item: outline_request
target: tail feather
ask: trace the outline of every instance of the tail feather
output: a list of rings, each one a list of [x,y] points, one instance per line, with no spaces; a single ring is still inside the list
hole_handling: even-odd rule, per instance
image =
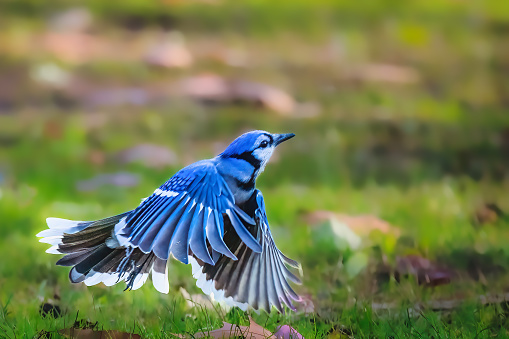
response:
[[[92,268],[104,258],[108,256],[113,250],[113,249],[108,248],[105,244],[100,246],[96,249],[84,260],[72,268],[69,274],[69,279],[70,277],[71,282],[76,283],[84,281],[87,277]]]
[[[52,245],[56,245],[61,243],[62,236],[49,236],[48,237],[42,238],[38,242],[45,243]]]
[[[86,250],[79,251],[69,254],[66,255],[60,259],[56,262],[56,265],[61,266],[74,266],[78,264],[83,261],[86,257],[88,257],[93,249],[89,250],[90,249],[84,249]]]
[[[138,289],[145,283],[150,273],[155,287],[158,291],[167,294],[169,290],[166,265],[168,261],[157,258],[153,253],[145,253],[137,248],[121,246],[116,238],[115,226],[119,227],[132,212],[127,212],[122,214],[96,221],[77,221],[55,218],[47,218],[48,228],[36,235],[42,237],[41,242],[53,245],[46,252],[66,255],[56,262],[59,266],[73,266],[69,273],[69,278],[72,283],[84,282],[88,286],[103,282],[106,286],[111,286],[121,281],[125,281],[128,289]]]
[[[67,229],[75,227],[82,224],[88,224],[91,222],[83,221],[77,221],[65,219],[51,217],[46,219],[47,224],[50,229]]]
[[[43,231],[37,234],[38,237],[42,237],[61,236],[65,233],[70,234],[76,233],[85,229],[90,226],[91,222],[81,221],[75,221],[63,219],[55,218],[47,218],[46,221],[49,229]]]
[[[166,264],[166,260],[161,259],[156,257],[151,271],[153,283],[155,288],[161,293],[167,294],[169,291],[169,285],[167,277],[168,273],[167,265]]]
[[[111,236],[111,230],[106,232],[106,234],[99,234],[95,236],[88,238],[84,237],[77,241],[69,241],[66,236],[62,239],[62,243],[58,245],[58,250],[62,253],[74,253],[81,250],[85,248],[93,248],[99,245],[104,244],[107,238]]]
[[[125,256],[125,249],[115,249],[101,260],[95,264],[92,268],[95,271],[103,273],[114,273],[119,266],[122,260]]]

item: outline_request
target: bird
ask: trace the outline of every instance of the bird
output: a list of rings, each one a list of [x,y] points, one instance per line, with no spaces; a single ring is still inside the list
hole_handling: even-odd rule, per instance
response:
[[[297,269],[302,276],[300,264],[284,255],[276,246],[270,230],[262,192],[255,187],[256,179],[264,170],[276,147],[285,141],[295,137],[293,133],[275,134],[255,129],[236,138],[222,153],[213,158],[199,161],[181,169],[131,211],[96,221],[76,221],[57,218],[46,218],[48,228],[37,234],[41,242],[53,245],[45,252],[65,255],[55,263],[61,266],[72,266],[68,277],[73,284],[83,282],[88,286],[102,283],[108,287],[125,280],[127,290],[136,290],[144,284],[150,273],[155,290],[169,294],[168,261],[172,257],[183,263],[192,265],[192,273],[198,287],[215,300],[239,309],[271,312],[273,308],[284,313],[286,308],[296,310],[293,302],[302,302],[301,297],[295,292],[290,283],[301,284],[301,280],[292,272],[291,268]]]

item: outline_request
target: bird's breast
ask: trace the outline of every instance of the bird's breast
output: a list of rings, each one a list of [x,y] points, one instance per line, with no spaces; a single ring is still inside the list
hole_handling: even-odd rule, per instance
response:
[[[225,180],[229,188],[234,196],[235,202],[238,205],[243,205],[246,201],[250,199],[254,191],[254,182],[253,184],[240,181],[236,178],[227,176],[226,175]]]
[[[256,169],[250,164],[244,160],[235,158],[215,158],[218,173],[222,176],[234,196],[236,204],[240,206],[246,202],[252,195],[255,189]]]
[[[252,195],[254,191],[254,189],[249,191],[246,191],[238,188],[236,192],[234,192],[235,199],[235,203],[238,205],[242,205],[249,200]]]

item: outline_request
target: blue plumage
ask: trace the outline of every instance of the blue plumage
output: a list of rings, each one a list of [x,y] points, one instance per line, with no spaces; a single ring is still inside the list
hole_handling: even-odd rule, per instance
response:
[[[292,274],[285,265],[299,267],[298,263],[284,256],[275,245],[270,232],[262,194],[255,187],[256,178],[264,169],[276,146],[295,135],[291,134],[273,134],[263,131],[253,131],[240,136],[215,158],[200,161],[182,169],[157,189],[134,210],[117,216],[93,222],[77,222],[53,218],[48,219],[49,229],[38,234],[42,241],[53,245],[47,252],[67,254],[58,263],[71,267],[70,278],[73,283],[83,281],[88,285],[103,282],[108,285],[124,280],[132,290],[141,287],[151,272],[156,290],[167,293],[168,287],[166,264],[171,255],[179,261],[193,264],[193,274],[198,280],[197,285],[206,293],[211,293],[215,298],[240,307],[270,310],[272,305],[281,311],[283,303],[293,308],[291,300],[300,300],[287,281],[299,283],[299,279]]]

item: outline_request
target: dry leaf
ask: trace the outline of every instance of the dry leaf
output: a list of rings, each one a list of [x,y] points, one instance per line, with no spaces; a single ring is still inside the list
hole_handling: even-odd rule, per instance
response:
[[[340,223],[345,224],[358,235],[367,235],[373,231],[378,230],[383,233],[391,233],[399,236],[400,232],[399,229],[394,227],[387,222],[373,215],[351,215],[336,213],[329,211],[316,211],[305,216],[307,222],[311,224],[317,224],[321,222],[335,220]]]
[[[63,127],[61,121],[52,120],[45,122],[43,132],[45,137],[49,139],[57,140],[62,138],[63,134]]]
[[[250,326],[242,326],[223,322],[223,326],[222,328],[205,332],[198,332],[191,337],[195,338],[233,338],[240,337],[248,339],[277,339],[271,332],[264,328],[254,322],[252,318],[248,318],[250,319]],[[175,336],[181,338],[186,338],[182,335],[172,334]]]
[[[106,42],[103,41],[94,36],[88,34],[71,32],[61,33],[53,32],[51,33],[47,33],[41,38],[43,49],[60,59],[66,62],[77,64],[86,62],[97,57],[103,50],[107,49]]]
[[[112,330],[101,330],[97,331],[92,329],[82,329],[70,328],[59,331],[59,333],[69,338],[78,339],[141,339],[141,335],[131,333],[123,332]]]
[[[295,109],[295,101],[291,96],[281,89],[265,84],[241,80],[229,80],[213,74],[205,74],[203,75],[188,78],[181,81],[177,84],[177,92],[181,95],[189,97],[193,99],[202,101],[225,102],[242,102],[252,104],[259,105],[281,114],[290,114]]]
[[[284,115],[290,114],[295,109],[295,101],[291,96],[282,90],[273,86],[254,82],[244,81],[234,81],[231,86],[234,99],[258,104],[259,103],[267,108]]]
[[[185,46],[183,36],[178,32],[172,32],[153,45],[149,50],[144,58],[145,62],[152,65],[170,68],[186,68],[192,65],[193,61],[193,58],[190,52]]]
[[[89,162],[94,165],[99,166],[104,165],[105,161],[106,161],[106,157],[104,152],[100,150],[90,150],[87,156]]]
[[[187,290],[182,287],[181,286],[179,290],[182,295],[186,301],[187,306],[191,308],[198,306],[198,305],[207,309],[215,310],[217,308],[215,308],[213,303],[208,295],[202,294],[195,294],[191,295]]]
[[[229,85],[225,79],[215,74],[205,74],[187,78],[181,81],[177,85],[177,92],[183,96],[187,96],[193,99],[203,101],[216,101],[218,102],[231,100],[231,95]]]
[[[301,293],[301,303],[300,301],[297,305],[296,303],[297,312],[299,313],[310,314],[315,313],[315,305],[312,299],[311,300],[311,295],[307,294],[302,295]]]
[[[400,276],[409,275],[415,276],[419,284],[423,284],[429,286],[436,286],[450,283],[454,274],[452,271],[446,268],[441,268],[427,259],[416,255],[410,255],[397,258],[396,270],[395,274],[398,281]]]
[[[485,203],[475,211],[475,221],[479,224],[486,224],[495,223],[501,216],[502,218],[504,214],[497,204],[493,203]]]
[[[415,69],[405,66],[386,64],[368,64],[356,67],[353,67],[351,72],[350,72],[347,77],[357,80],[372,82],[379,82],[403,84],[409,84],[418,82],[420,79],[420,74]]]
[[[337,214],[336,217],[338,220],[346,224],[356,233],[362,235],[366,235],[370,233],[375,230],[379,230],[383,233],[390,233],[394,234],[399,235],[399,229],[395,228],[387,222],[375,216],[369,215],[363,215],[353,216],[342,214]]]

